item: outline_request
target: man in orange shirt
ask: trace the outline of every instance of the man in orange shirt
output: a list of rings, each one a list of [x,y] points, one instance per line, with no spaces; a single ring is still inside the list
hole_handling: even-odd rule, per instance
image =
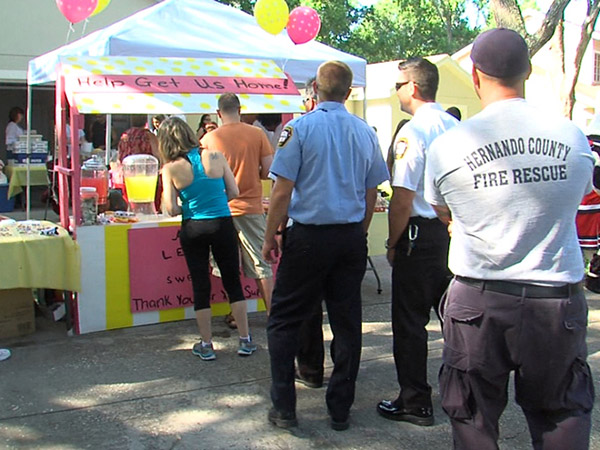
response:
[[[266,223],[262,202],[262,186],[261,179],[267,179],[273,156],[273,149],[266,135],[260,128],[241,122],[239,97],[232,93],[225,93],[219,97],[217,114],[221,118],[223,125],[214,131],[203,136],[200,143],[203,148],[223,152],[233,172],[240,192],[239,196],[229,202],[241,249],[244,274],[248,277],[256,279],[258,288],[268,311],[270,310],[273,282],[271,266],[262,258],[261,252],[266,227]]]

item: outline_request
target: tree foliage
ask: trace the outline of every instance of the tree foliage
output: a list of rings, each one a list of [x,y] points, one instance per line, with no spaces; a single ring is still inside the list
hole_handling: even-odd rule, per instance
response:
[[[471,28],[465,16],[465,2],[460,0],[381,0],[369,7],[359,5],[353,0],[303,0],[287,0],[290,10],[300,5],[313,7],[319,14],[322,22],[321,31],[317,40],[340,50],[360,56],[371,62],[376,62],[406,58],[417,55],[428,55],[442,53],[452,53],[472,41],[478,31]],[[251,14],[255,0],[218,0],[221,2],[241,9]],[[482,8],[487,0],[470,0],[477,8]]]
[[[348,41],[343,43],[342,50],[361,55],[370,62],[374,62],[406,58],[418,55],[428,55],[442,53],[452,53],[470,42],[478,32],[471,29],[464,17],[464,3],[445,0],[381,0],[372,7],[370,12],[353,32]]]

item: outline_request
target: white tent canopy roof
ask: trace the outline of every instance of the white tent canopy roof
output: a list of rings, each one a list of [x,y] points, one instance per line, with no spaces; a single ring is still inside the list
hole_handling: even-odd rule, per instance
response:
[[[296,82],[302,84],[309,78],[315,75],[317,67],[323,62],[329,60],[339,60],[349,65],[354,75],[353,86],[364,86],[366,81],[366,60],[343,52],[314,41],[296,46],[289,38],[285,30],[276,36],[267,33],[258,26],[254,17],[232,7],[210,0],[165,0],[156,5],[141,11],[116,23],[76,41],[29,61],[28,82],[33,85],[55,81],[60,56],[134,56],[208,58],[251,58],[272,60]]]

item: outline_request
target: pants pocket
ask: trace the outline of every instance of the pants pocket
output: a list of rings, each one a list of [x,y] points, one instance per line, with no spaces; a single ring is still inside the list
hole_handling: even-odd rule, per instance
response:
[[[563,305],[564,317],[563,325],[565,329],[574,332],[585,330],[587,326],[588,316],[588,309],[587,302],[582,293],[581,296],[569,298],[565,300]]]
[[[443,318],[444,327],[443,331],[444,341],[443,360],[445,364],[465,372],[478,367],[482,364],[486,341],[486,336],[482,328],[484,320],[485,307],[479,297],[457,292],[456,285],[452,285],[448,291]]]
[[[473,418],[474,408],[472,397],[472,393],[467,373],[446,364],[442,364],[439,375],[439,380],[441,396],[441,403],[442,407],[448,416],[453,419],[460,419],[464,420]]]
[[[481,328],[484,321],[485,307],[479,294],[453,282],[449,289],[444,312],[444,326],[443,330],[444,338],[443,363],[439,376],[440,388],[443,409],[450,418],[464,420],[472,418],[475,412],[475,402],[469,372],[481,368],[483,351],[487,342]]]
[[[579,357],[575,359],[568,374],[569,378],[565,384],[565,389],[561,406],[565,409],[570,410],[577,410],[590,411],[593,406],[595,394],[590,367],[583,358]]]

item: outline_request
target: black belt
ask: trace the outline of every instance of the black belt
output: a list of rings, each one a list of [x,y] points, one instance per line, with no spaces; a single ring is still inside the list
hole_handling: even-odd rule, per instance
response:
[[[359,226],[362,226],[362,222],[345,223],[335,224],[305,224],[295,221],[292,224],[301,227],[311,228],[318,229],[334,229]]]
[[[562,286],[542,286],[508,281],[490,280],[483,280],[460,276],[456,275],[455,279],[464,284],[475,287],[482,290],[486,290],[498,293],[516,296],[521,296],[531,298],[566,298],[572,295],[583,292],[583,283],[566,284]]]
[[[409,218],[409,224],[426,225],[432,223],[437,223],[441,221],[436,217],[434,218],[427,218],[420,216],[413,216]]]

